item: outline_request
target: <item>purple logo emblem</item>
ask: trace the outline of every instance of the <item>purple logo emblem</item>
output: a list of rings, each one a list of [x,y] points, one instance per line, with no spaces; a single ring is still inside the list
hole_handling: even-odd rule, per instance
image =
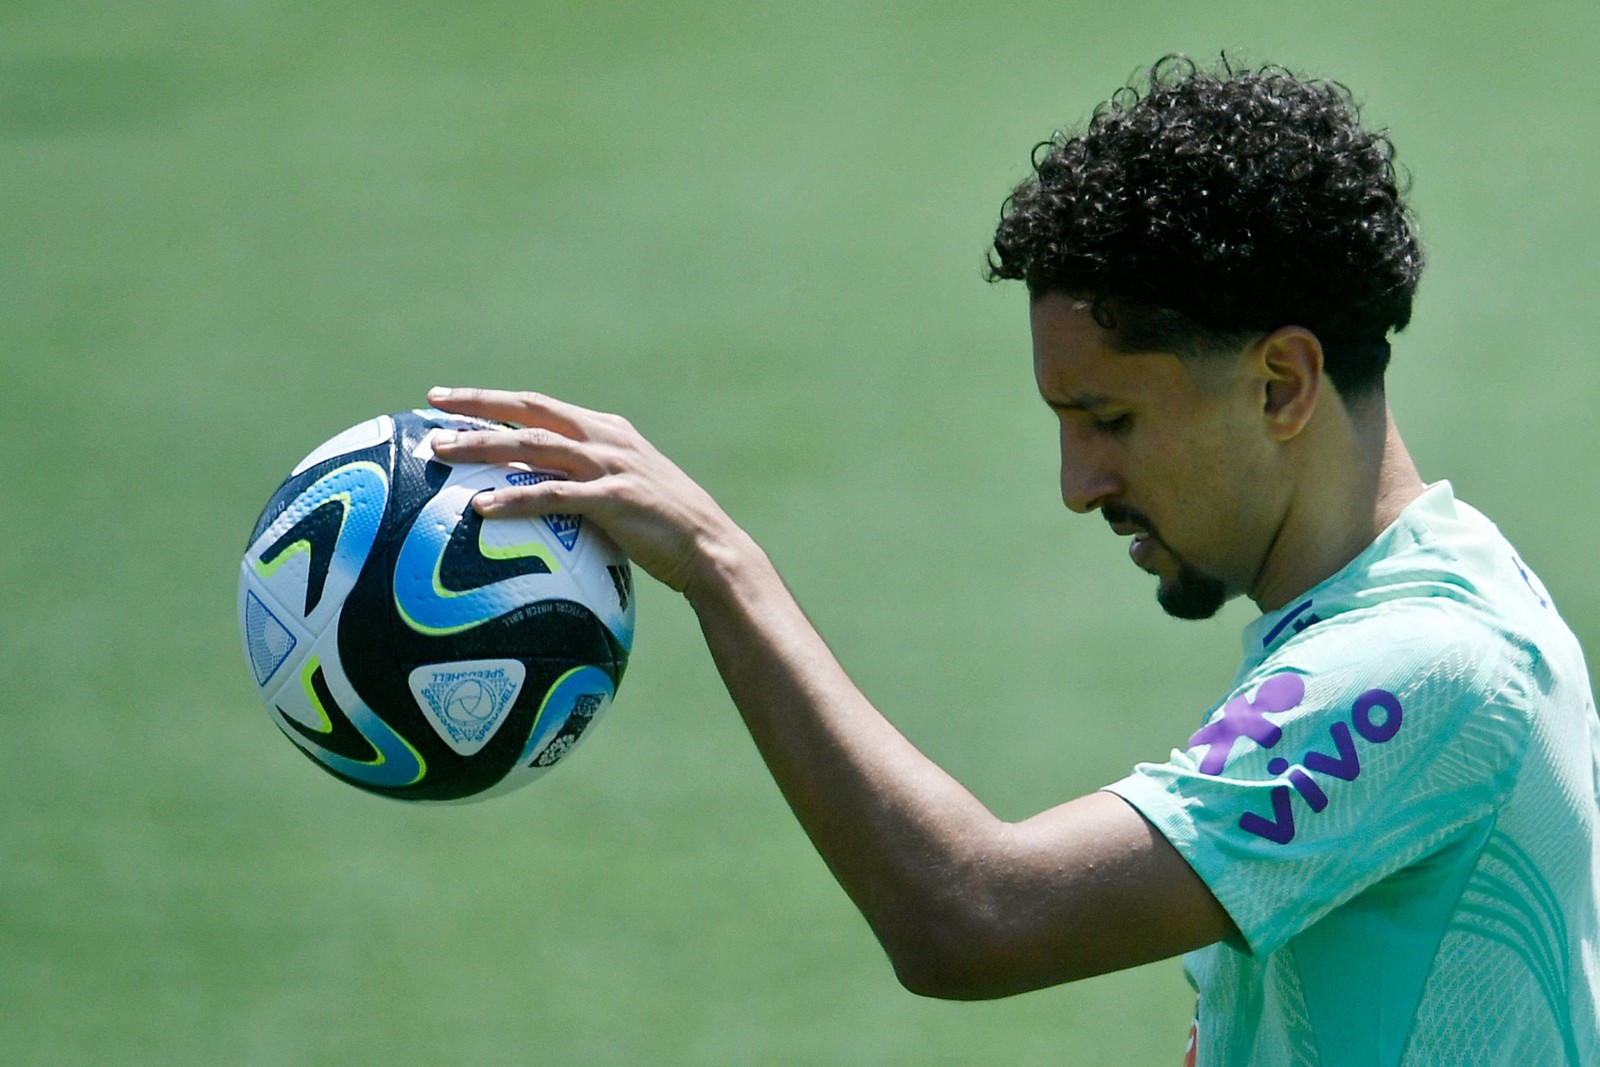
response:
[[[1309,771],[1340,781],[1355,781],[1363,771],[1355,736],[1373,745],[1388,743],[1402,727],[1403,709],[1397,697],[1388,690],[1373,688],[1355,698],[1348,720],[1340,719],[1327,727],[1332,753],[1309,749],[1297,765],[1278,755],[1266,764],[1269,773],[1288,782],[1270,790],[1271,816],[1248,812],[1239,817],[1238,826],[1248,833],[1279,844],[1288,844],[1297,834],[1292,798],[1298,794],[1315,815],[1329,807],[1329,796]],[[1271,676],[1259,686],[1253,699],[1242,694],[1226,703],[1220,716],[1195,733],[1189,740],[1188,748],[1207,747],[1198,767],[1202,774],[1217,775],[1224,769],[1238,739],[1248,738],[1267,750],[1277,745],[1283,736],[1281,728],[1265,719],[1264,714],[1286,712],[1298,706],[1305,697],[1305,684],[1301,675],[1286,673]]]
[[[1264,713],[1289,711],[1299,705],[1304,696],[1304,682],[1300,675],[1287,673],[1272,676],[1261,684],[1253,701],[1242,694],[1225,704],[1221,717],[1211,722],[1190,737],[1188,747],[1208,746],[1198,767],[1202,774],[1215,775],[1221,772],[1231,754],[1235,742],[1242,737],[1248,737],[1264,748],[1274,747],[1283,735],[1281,729],[1264,718]]]

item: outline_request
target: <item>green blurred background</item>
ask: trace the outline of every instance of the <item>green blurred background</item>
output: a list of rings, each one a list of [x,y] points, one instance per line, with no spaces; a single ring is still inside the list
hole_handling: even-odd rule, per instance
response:
[[[1392,399],[1420,466],[1493,515],[1545,578],[1581,639],[1600,639],[1600,579],[1592,566],[1596,297],[1600,7],[1591,0],[1308,4],[1266,2],[650,4],[5,1],[0,12],[0,371],[13,415],[1,427],[0,1062],[23,1064],[1138,1064],[1179,1062],[1193,1002],[1175,961],[999,1003],[942,1005],[902,993],[866,929],[787,814],[718,684],[685,605],[655,585],[642,588],[638,649],[618,702],[580,756],[525,791],[478,806],[416,809],[366,796],[316,771],[274,729],[252,692],[232,614],[237,559],[258,508],[304,451],[354,421],[417,404],[430,383],[532,387],[629,415],[765,543],[854,676],[903,729],[1005,817],[1020,817],[1104,783],[1182,740],[1231,675],[1247,604],[1206,626],[1168,621],[1101,522],[1075,520],[1056,499],[1052,419],[1032,394],[1023,291],[978,278],[993,220],[1034,145],[1166,51],[1277,62],[1344,80],[1397,137],[1432,262],[1392,374]]]

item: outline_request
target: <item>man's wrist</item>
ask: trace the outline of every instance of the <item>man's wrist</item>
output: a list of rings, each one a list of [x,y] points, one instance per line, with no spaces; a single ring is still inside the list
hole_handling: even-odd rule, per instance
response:
[[[694,565],[682,589],[683,596],[698,611],[719,605],[728,605],[761,583],[765,577],[775,576],[774,568],[760,545],[739,527],[730,523],[728,528],[715,535],[702,538]]]

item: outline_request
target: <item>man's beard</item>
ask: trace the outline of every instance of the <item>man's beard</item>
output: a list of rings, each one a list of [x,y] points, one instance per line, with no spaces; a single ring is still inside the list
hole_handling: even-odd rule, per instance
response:
[[[1157,603],[1169,616],[1186,620],[1200,620],[1212,618],[1222,607],[1228,598],[1224,582],[1194,568],[1180,560],[1179,572],[1170,583],[1163,581],[1157,589]]]
[[[1170,582],[1162,580],[1157,591],[1157,603],[1170,617],[1187,620],[1201,620],[1213,617],[1222,607],[1228,598],[1226,586],[1224,582],[1193,567],[1185,561],[1162,539],[1149,518],[1140,512],[1114,504],[1102,507],[1102,516],[1111,524],[1129,524],[1137,526],[1164,548],[1179,564],[1179,571]]]

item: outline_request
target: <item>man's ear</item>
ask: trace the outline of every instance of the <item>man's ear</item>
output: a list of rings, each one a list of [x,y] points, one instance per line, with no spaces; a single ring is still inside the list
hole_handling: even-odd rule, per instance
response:
[[[1287,441],[1298,435],[1304,428],[1315,410],[1323,380],[1323,350],[1316,336],[1302,327],[1288,326],[1276,330],[1257,343],[1255,359],[1257,370],[1263,380],[1262,416],[1269,434],[1274,440]]]

